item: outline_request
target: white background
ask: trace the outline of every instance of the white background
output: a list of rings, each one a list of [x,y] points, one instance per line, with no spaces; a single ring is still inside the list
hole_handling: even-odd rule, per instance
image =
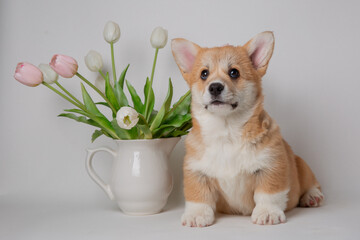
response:
[[[360,80],[358,75],[360,50],[360,4],[356,1],[147,1],[93,1],[1,0],[0,5],[0,117],[0,239],[92,239],[167,238],[203,237],[208,239],[222,237],[224,232],[229,237],[305,237],[354,239],[360,236],[358,217],[360,208],[356,206],[360,195],[359,173],[360,165],[359,160]],[[276,41],[274,54],[263,82],[266,109],[279,124],[283,135],[295,152],[304,158],[313,170],[322,186],[327,200],[324,207],[316,209],[296,209],[288,213],[289,222],[281,226],[263,227],[253,226],[248,217],[220,216],[218,221],[213,227],[201,230],[185,229],[179,225],[183,205],[181,178],[181,168],[184,151],[183,140],[178,144],[171,158],[171,165],[175,180],[175,187],[165,212],[154,216],[137,218],[124,216],[96,185],[88,177],[84,167],[85,148],[102,145],[113,146],[111,141],[102,137],[91,145],[90,139],[92,128],[70,120],[56,117],[62,110],[71,106],[43,86],[32,88],[21,85],[12,78],[17,62],[26,61],[36,65],[49,62],[53,54],[60,53],[72,56],[79,61],[79,72],[93,81],[98,75],[87,70],[82,58],[92,49],[102,52],[108,71],[110,66],[110,47],[102,38],[103,26],[109,19],[119,23],[121,30],[121,39],[115,46],[118,73],[129,63],[131,64],[127,77],[140,93],[146,77],[150,74],[154,51],[149,42],[150,35],[154,27],[161,26],[169,30],[169,38],[184,37],[200,45],[209,47],[227,44],[242,45],[257,33],[268,30],[274,31]],[[168,77],[172,77],[174,85],[174,95],[176,99],[189,89],[173,60],[169,43],[159,54],[154,86],[158,108],[166,94]],[[111,165],[110,156],[99,154],[95,166],[105,179]],[[80,97],[79,79],[60,79],[63,85]]]

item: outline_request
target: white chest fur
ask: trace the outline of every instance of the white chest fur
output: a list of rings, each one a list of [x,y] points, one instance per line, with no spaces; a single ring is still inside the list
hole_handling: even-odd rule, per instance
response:
[[[230,118],[226,118],[219,116],[215,116],[203,112],[202,114],[196,117],[200,123],[203,142],[205,150],[200,159],[189,159],[189,163],[188,167],[193,170],[201,172],[211,177],[224,179],[233,178],[242,173],[251,174],[257,171],[271,166],[272,156],[270,149],[266,148],[258,150],[254,144],[244,141],[242,137],[242,128],[245,122],[248,118],[240,118],[235,116]]]
[[[220,187],[224,195],[226,201],[231,208],[234,213],[240,213],[244,215],[250,215],[255,205],[253,198],[254,192],[253,186],[251,177],[249,178],[248,174],[239,174],[238,176],[231,178],[230,177],[222,179],[217,179]]]

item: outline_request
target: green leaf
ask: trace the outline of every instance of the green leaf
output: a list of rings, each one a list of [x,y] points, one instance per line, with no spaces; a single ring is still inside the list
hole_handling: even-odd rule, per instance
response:
[[[156,129],[154,130],[154,134],[155,133],[165,128],[170,127],[179,128],[190,122],[191,124],[191,120],[192,118],[190,113],[183,115],[178,115],[172,119],[172,120],[167,123],[165,123],[160,126]]]
[[[98,117],[94,115],[91,114],[91,113],[83,111],[84,110],[76,109],[64,109],[65,112],[68,112],[80,114],[85,116],[93,120],[95,119],[99,119],[104,118],[107,120],[105,117]]]
[[[114,139],[107,131],[101,130],[105,136],[110,137],[108,138],[113,138]],[[119,139],[119,138],[118,137],[118,139]]]
[[[114,119],[111,123],[112,126],[116,133],[120,138],[121,139],[127,140],[132,138],[131,137],[127,130],[120,127],[118,124],[116,119]]]
[[[190,113],[188,113],[184,115],[179,115],[175,116],[172,120],[166,123],[168,125],[170,125],[176,127],[180,127],[184,125],[184,124],[189,122],[191,123],[192,118]]]
[[[91,119],[87,119],[86,117],[82,116],[76,116],[75,114],[69,113],[63,113],[57,116],[62,117],[66,117],[77,121],[83,123],[93,126],[101,128],[101,130],[95,130],[95,131],[92,136],[92,142],[98,137],[104,134],[105,135],[111,138],[114,138],[108,132],[106,128],[104,128],[99,124],[95,121]],[[78,109],[70,109],[64,111],[70,111],[77,112],[80,114],[85,114],[87,113],[83,111]]]
[[[166,115],[164,120],[164,124],[165,123],[172,121],[172,119],[179,115],[185,115],[189,113],[190,113],[191,99],[191,92],[189,91],[181,97],[173,106],[170,110]]]
[[[81,87],[83,99],[86,109],[91,113],[96,116],[101,117],[105,117],[98,109],[90,96],[86,90],[83,84],[81,82]]]
[[[163,128],[155,133],[154,135],[153,133],[154,138],[161,138],[166,136],[175,130],[175,127],[169,126],[164,128]]]
[[[110,108],[109,104],[106,102],[97,102],[94,104],[98,105],[102,105]]]
[[[110,103],[114,106],[114,107],[117,112],[120,108],[118,100],[114,92],[114,90],[110,83],[109,76],[108,72],[106,75],[105,82],[105,94]]]
[[[134,127],[128,130],[126,130],[130,136],[130,139],[138,139],[139,134],[138,130],[136,126],[134,126]]]
[[[104,134],[103,132],[99,130],[95,130],[93,134],[92,133],[92,137],[91,141],[93,142],[99,137]]]
[[[90,125],[97,127],[99,127],[101,126],[94,121],[83,116],[78,116],[72,113],[61,113],[63,114],[59,114],[58,117],[64,117],[72,119],[76,121]]]
[[[124,82],[127,71],[130,65],[129,63],[127,66],[122,72],[119,78],[118,83],[119,85],[123,90],[124,86]]]
[[[151,114],[150,115],[148,123],[151,124],[152,122],[155,118],[158,113],[158,111],[157,110],[153,110]]]
[[[169,86],[167,95],[163,104],[155,118],[152,123],[150,128],[152,131],[160,126],[166,113],[168,112],[170,107],[173,93],[173,88],[172,83],[170,78],[169,80]]]
[[[91,116],[91,114],[79,109],[64,109],[64,111],[69,112],[76,113],[89,117],[87,116]]]
[[[66,109],[63,111],[68,112],[77,113],[85,116],[89,118],[98,124],[99,126],[100,127],[110,135],[111,135],[112,138],[117,139],[118,139],[118,137],[115,132],[110,122],[106,117],[102,116],[96,116],[92,114],[79,109]]]
[[[176,130],[172,132],[168,135],[165,137],[176,137],[186,135],[189,133],[186,131]]]
[[[183,131],[187,131],[192,128],[192,121],[188,121],[190,122],[186,122],[185,124],[181,126],[179,130]]]
[[[147,139],[152,139],[152,134],[148,126],[139,124],[136,125],[139,130],[144,134],[146,140]]]
[[[153,89],[150,82],[149,78],[147,78],[146,81],[144,88],[144,94],[145,98],[144,105],[145,105],[143,114],[148,122],[149,122],[151,113],[152,113],[154,106],[155,102],[155,98]],[[151,88],[150,91],[150,95],[149,92],[149,88]],[[148,106],[148,109],[146,109],[146,106]],[[148,103],[149,101],[149,105]]]
[[[144,106],[134,87],[130,84],[130,82],[126,80],[127,87],[131,96],[134,106],[134,108],[137,112],[142,114],[144,110]]]
[[[124,93],[123,89],[117,81],[115,84],[114,92],[116,97],[119,104],[119,108],[124,107],[122,106],[127,106],[129,105],[128,102],[126,95]]]

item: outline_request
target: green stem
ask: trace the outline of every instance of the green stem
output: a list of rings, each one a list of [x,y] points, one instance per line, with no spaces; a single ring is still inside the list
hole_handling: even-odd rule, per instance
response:
[[[42,84],[44,85],[56,93],[63,98],[79,108],[85,111],[87,110],[82,106],[84,105],[79,105],[79,104],[68,97],[50,85],[50,84],[43,82]]]
[[[103,79],[106,81],[106,77],[104,73],[103,74],[102,70],[99,70],[99,72]]]
[[[152,86],[153,80],[155,69],[156,64],[157,60],[158,53],[159,49],[157,48],[156,47],[155,54],[153,64],[151,76],[150,81],[151,85],[149,86]]]
[[[111,49],[111,53],[112,65],[112,69],[113,73],[114,85],[116,82],[116,78],[117,80],[116,75],[115,63],[114,54],[114,48],[113,44],[114,46],[113,42],[110,43]]]
[[[150,103],[149,98],[151,92],[153,81],[154,74],[156,65],[157,58],[159,49],[157,48],[156,47],[155,54],[153,64],[151,76],[150,81],[150,85],[147,95],[148,96],[147,101],[145,107],[145,117],[148,119],[149,118],[151,113],[148,112],[149,110]]]
[[[106,101],[112,110],[115,115],[117,112],[114,107],[111,103],[101,91],[94,85],[85,78],[79,73],[77,71],[76,76],[77,76],[92,88]]]
[[[62,90],[70,97],[76,102],[80,105],[82,105],[83,107],[85,106],[81,103],[83,102],[81,102],[68,91],[57,81],[54,83]]]

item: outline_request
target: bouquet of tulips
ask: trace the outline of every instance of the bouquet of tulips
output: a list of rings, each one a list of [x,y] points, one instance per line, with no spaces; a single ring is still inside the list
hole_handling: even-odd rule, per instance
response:
[[[29,63],[22,62],[17,65],[14,78],[21,83],[28,86],[34,87],[42,84],[75,106],[75,108],[69,109],[64,109],[65,113],[58,115],[61,117],[66,117],[93,126],[97,128],[92,135],[92,141],[103,135],[115,139],[145,139],[175,137],[185,135],[192,126],[190,111],[190,105],[191,95],[189,91],[184,95],[171,107],[173,88],[170,78],[167,95],[161,107],[158,111],[154,109],[155,97],[152,86],[157,58],[159,49],[164,48],[167,42],[167,31],[160,27],[155,28],[152,33],[150,41],[155,50],[155,55],[151,74],[150,78],[146,78],[144,89],[144,101],[142,101],[131,83],[125,79],[129,66],[124,69],[117,79],[115,66],[114,45],[120,38],[120,29],[117,23],[109,21],[105,26],[103,34],[106,41],[110,44],[112,68],[112,80],[108,72],[104,73],[102,70],[103,64],[102,57],[97,51],[90,51],[85,58],[85,62],[90,71],[98,72],[105,81],[105,91],[103,92],[78,72],[78,66],[77,62],[74,58],[63,55],[54,55],[49,64],[41,64],[37,67]],[[71,78],[77,76],[81,81],[82,102],[78,99],[63,86],[58,82],[58,75],[64,78]],[[95,103],[86,89],[83,83],[95,90],[101,97],[104,101]],[[111,110],[112,116],[111,120],[106,117],[98,108],[99,105],[105,106]],[[124,92],[124,87],[125,83],[130,94],[133,104],[131,106]]]

